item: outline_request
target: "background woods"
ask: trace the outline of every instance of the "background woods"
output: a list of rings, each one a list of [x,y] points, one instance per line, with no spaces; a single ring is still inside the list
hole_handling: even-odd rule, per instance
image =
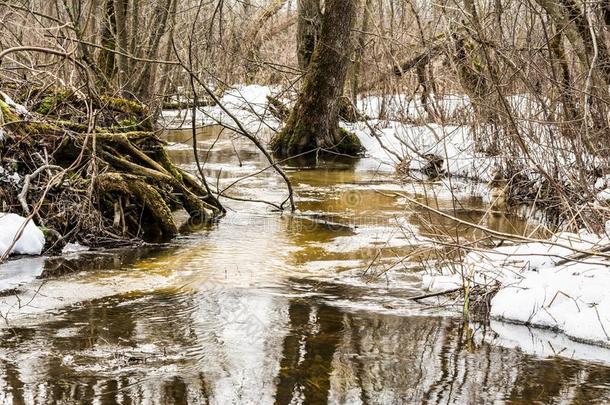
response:
[[[576,125],[588,133],[579,142],[584,147],[594,147],[596,136],[607,127],[607,92],[610,55],[608,42],[609,6],[604,2],[555,1],[537,0],[533,2],[502,0],[493,2],[449,1],[431,4],[426,2],[389,0],[349,2],[354,8],[354,22],[350,30],[350,86],[344,87],[349,94],[418,92],[434,115],[442,116],[430,95],[450,93],[468,94],[477,107],[477,118],[510,127],[508,113],[501,100],[515,94],[528,94],[542,106],[548,120],[570,122],[561,128],[561,134],[577,136]],[[3,30],[2,47],[33,46],[58,49],[83,62],[93,73],[96,85],[104,92],[123,94],[147,102],[175,93],[188,84],[188,77],[177,61],[187,59],[188,48],[192,47],[198,73],[207,80],[230,84],[247,82],[292,84],[307,68],[320,34],[322,16],[327,5],[317,0],[219,1],[166,0],[161,1],[129,0],[99,0],[83,1],[56,0],[52,1],[2,1],[1,6]],[[3,58],[4,79],[49,83],[49,79],[65,84],[76,83],[78,78],[68,61],[43,53],[20,52]]]
[[[181,0],[90,0],[0,1],[0,21],[3,27],[0,79],[4,90],[27,107],[47,114],[52,100],[43,101],[46,90],[65,87],[90,97],[109,96],[134,100],[148,106],[150,123],[157,125],[160,109],[212,104],[232,85],[252,83],[277,86],[285,97],[269,106],[282,111],[287,124],[271,145],[278,154],[288,156],[309,151],[354,154],[362,152],[359,140],[339,127],[339,120],[374,118],[411,123],[468,126],[474,135],[477,153],[497,159],[498,179],[510,183],[515,196],[526,203],[534,200],[557,212],[569,211],[578,223],[592,228],[602,223],[603,212],[574,209],[593,192],[589,186],[608,171],[608,147],[610,48],[610,6],[604,1],[547,0],[449,1],[436,2],[385,0],[342,1],[294,0],[207,1]],[[446,157],[423,154],[433,167]],[[546,184],[541,196],[540,186],[532,192],[533,180]],[[94,115],[78,124],[96,126]],[[525,167],[538,173],[536,180],[523,171]],[[396,165],[406,164],[403,157],[396,155]]]

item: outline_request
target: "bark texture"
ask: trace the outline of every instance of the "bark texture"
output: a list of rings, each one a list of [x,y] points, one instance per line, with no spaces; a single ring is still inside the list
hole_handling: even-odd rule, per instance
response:
[[[355,155],[361,152],[361,146],[356,136],[338,127],[339,100],[343,92],[350,60],[351,48],[351,32],[356,19],[357,2],[348,0],[328,0],[326,4],[326,8],[322,21],[321,33],[306,74],[301,92],[284,128],[272,142],[273,151],[282,156],[291,156],[311,151],[319,151]]]
[[[298,16],[297,25],[297,53],[299,66],[302,70],[306,70],[309,64],[315,48],[318,39],[320,26],[322,15],[320,9],[320,0],[297,0],[297,12]]]

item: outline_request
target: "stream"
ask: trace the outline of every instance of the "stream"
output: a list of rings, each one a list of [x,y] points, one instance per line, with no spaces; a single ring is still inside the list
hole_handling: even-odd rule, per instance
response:
[[[402,182],[373,159],[331,159],[298,169],[287,163],[283,165],[296,190],[297,213],[280,212],[265,203],[246,200],[281,202],[287,195],[284,183],[255,148],[245,140],[217,127],[206,127],[198,133],[198,145],[209,183],[222,189],[240,180],[225,193],[235,199],[222,199],[228,215],[213,224],[191,223],[184,212],[175,214],[182,221],[181,236],[167,243],[151,244],[138,248],[72,253],[63,257],[14,259],[0,267],[0,403],[23,404],[73,403],[120,404],[313,404],[328,403],[341,404],[610,403],[610,350],[571,341],[557,333],[492,320],[489,324],[465,323],[460,314],[443,305],[424,305],[408,298],[424,293],[419,286],[426,266],[455,258],[449,239],[471,240],[486,238],[485,232],[458,225],[444,217],[414,208],[400,194],[410,196],[439,210],[501,232],[535,234],[537,227],[514,216],[489,213],[489,204],[472,192],[483,185],[452,184],[458,198],[454,199],[445,183]],[[165,134],[172,159],[195,175],[191,131],[175,130]],[[258,176],[243,177],[264,169]]]

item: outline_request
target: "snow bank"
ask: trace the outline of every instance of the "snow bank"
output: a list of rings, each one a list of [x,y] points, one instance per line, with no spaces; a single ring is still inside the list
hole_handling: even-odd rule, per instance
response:
[[[413,121],[424,120],[429,121],[436,117],[431,117],[423,104],[419,95],[395,94],[396,95],[376,96],[367,96],[359,98],[356,106],[361,113],[370,118],[375,119],[382,117],[389,120],[409,120]],[[447,118],[455,118],[461,115],[470,113],[471,109],[471,104],[469,98],[464,95],[452,95],[438,96],[431,94],[428,105],[439,114]]]
[[[485,181],[491,180],[494,170],[499,163],[499,158],[492,158],[477,152],[474,138],[469,128],[462,126],[443,126],[436,124],[430,124],[423,126],[405,124],[395,121],[387,121],[371,120],[366,123],[360,122],[354,124],[342,123],[343,127],[356,134],[367,151],[367,155],[385,165],[394,167],[404,159],[409,161],[409,170],[420,170],[429,162],[422,156],[430,154],[436,155],[444,159],[444,168],[449,175],[463,177]]]
[[[491,320],[488,328],[474,328],[474,338],[480,341],[486,341],[492,344],[513,349],[518,349],[525,353],[540,357],[559,357],[610,364],[610,349],[579,342],[569,339],[565,334],[547,329],[537,328],[495,320]]]
[[[523,323],[552,328],[563,331],[568,336],[580,340],[610,345],[610,273],[607,266],[597,266],[592,264],[580,263],[570,266],[562,266],[526,273],[521,281],[501,289],[492,301],[492,316]]]
[[[21,236],[12,249],[10,254],[16,254],[39,255],[41,254],[45,244],[45,238],[41,230],[30,220],[25,227]],[[8,213],[0,213],[0,256],[4,255],[11,245],[18,232],[26,219],[16,214]]]
[[[582,232],[578,234],[568,233],[557,234],[547,243],[537,242],[501,247],[488,252],[470,252],[459,269],[444,268],[440,274],[425,275],[423,281],[424,287],[431,290],[444,290],[465,284],[490,286],[497,283],[501,286],[491,303],[491,317],[553,329],[564,333],[573,339],[610,347],[610,262],[599,258],[587,258],[580,262],[563,263],[563,258],[575,254],[572,249],[587,250],[610,244],[610,238]]]
[[[268,108],[267,96],[274,95],[280,91],[273,87],[257,85],[248,85],[246,86],[238,86],[225,92],[219,101],[246,129],[255,133],[266,128],[279,129],[282,123],[272,116]],[[232,127],[236,127],[235,120],[219,106],[198,107],[196,119],[198,125],[210,125],[219,123]],[[192,111],[188,110],[167,110],[162,112],[162,118],[169,127],[191,127]]]

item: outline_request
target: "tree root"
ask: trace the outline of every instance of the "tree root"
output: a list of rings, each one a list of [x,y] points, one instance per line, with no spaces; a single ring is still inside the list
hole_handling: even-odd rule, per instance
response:
[[[2,190],[2,203],[11,211],[26,215],[30,214],[30,208],[44,198],[37,214],[38,222],[48,230],[69,236],[67,242],[76,241],[90,245],[109,245],[108,238],[120,245],[127,241],[168,239],[178,233],[178,227],[172,214],[174,209],[185,209],[193,220],[208,221],[220,215],[221,208],[216,201],[194,177],[173,165],[164,148],[165,143],[151,131],[116,132],[116,126],[96,128],[91,133],[81,119],[72,121],[34,113],[22,120],[6,103],[0,103],[6,138],[0,145],[0,167],[11,168],[26,180],[22,184],[14,184]],[[129,100],[104,97],[100,101],[105,106],[106,121],[110,123],[118,121],[111,116],[114,112],[135,122],[146,122],[147,108]],[[50,167],[54,173],[64,173],[54,184],[48,184],[51,177]],[[47,108],[50,112],[60,108],[54,104]],[[149,124],[141,124],[136,128],[144,128]]]

